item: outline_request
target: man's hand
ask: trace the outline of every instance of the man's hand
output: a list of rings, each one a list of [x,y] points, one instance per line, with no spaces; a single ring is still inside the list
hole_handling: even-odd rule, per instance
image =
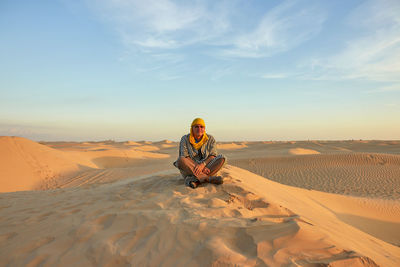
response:
[[[197,178],[203,171],[205,167],[205,164],[203,163],[199,163],[201,164],[196,165],[194,169],[194,173]]]
[[[205,167],[204,168],[202,172],[207,175],[209,175],[211,171],[210,170],[209,168]]]

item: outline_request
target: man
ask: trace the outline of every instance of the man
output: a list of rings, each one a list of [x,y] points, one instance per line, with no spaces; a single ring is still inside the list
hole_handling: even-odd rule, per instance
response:
[[[223,166],[225,164],[226,158],[222,155],[217,155],[216,143],[214,137],[206,134],[204,120],[200,118],[195,118],[192,123],[189,134],[185,135],[181,138],[179,149],[179,158],[172,164],[178,168],[185,179],[185,185],[194,188],[198,187],[201,183],[208,182],[216,184],[222,184],[223,180],[221,176],[214,176]]]

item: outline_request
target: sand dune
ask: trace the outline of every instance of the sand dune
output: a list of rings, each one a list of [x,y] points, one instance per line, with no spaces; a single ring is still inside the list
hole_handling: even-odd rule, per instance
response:
[[[318,151],[321,154],[337,154],[360,153],[398,154],[400,154],[400,142],[396,141],[367,141],[362,143],[355,141],[297,141],[293,142],[271,141],[266,142],[241,142],[236,144],[245,143],[247,147],[240,149],[230,151],[225,149],[224,153],[231,159],[243,159],[250,158],[271,157],[286,156],[291,155],[290,150],[292,149],[301,148]]]
[[[176,145],[172,144],[162,144],[161,147],[163,148],[167,148],[176,147]]]
[[[61,184],[65,184],[67,179],[73,179],[82,172],[93,172],[92,169],[102,169],[135,166],[143,163],[143,159],[166,159],[171,155],[158,153],[148,152],[154,150],[160,150],[156,146],[140,145],[139,147],[123,146],[109,142],[78,143],[76,142],[53,142],[46,145],[42,144],[20,137],[9,137],[5,136],[0,138],[0,192],[5,192],[25,190],[56,188]]]
[[[154,145],[170,144],[175,143],[173,141],[165,139],[165,140],[160,141],[156,142],[153,142]]]
[[[141,159],[165,159],[171,156],[167,154],[150,152],[149,151],[159,150],[157,147],[144,145],[133,148],[129,147],[128,148],[124,147],[121,148],[108,146],[109,147],[97,147],[90,149],[85,150],[87,151],[62,150],[68,155],[79,158],[84,158],[94,163],[97,168],[109,168],[124,167],[128,167],[133,164],[133,165]]]
[[[254,158],[231,160],[230,163],[278,182],[289,185],[333,193],[345,194],[349,195],[393,199],[400,200],[400,155],[393,155],[369,153],[351,153],[348,154],[305,155],[288,157],[274,157]]]
[[[37,187],[43,182],[50,184],[61,175],[76,172],[84,168],[82,162],[72,158],[63,152],[24,138],[18,137],[1,136],[0,139],[0,192],[5,192],[23,190],[31,190]]]
[[[349,197],[335,195],[322,192],[311,191],[300,188],[286,186],[269,180],[263,181],[261,177],[242,169],[235,169],[238,175],[247,177],[246,183],[244,183],[244,187],[249,189],[253,192],[263,194],[266,200],[272,200],[276,203],[290,208],[294,213],[301,214],[303,219],[315,226],[320,230],[327,234],[334,242],[338,242],[348,249],[351,247],[361,254],[370,256],[377,263],[382,266],[397,266],[399,263],[400,248],[382,241],[368,234],[340,219],[337,213],[344,209],[348,211],[352,205],[352,213],[357,212],[364,214],[369,213],[368,207],[374,206],[372,213],[376,211],[375,216],[384,216],[383,218],[389,217],[399,225],[400,221],[400,207],[398,201],[389,203],[387,201],[383,208],[380,203],[370,199],[356,199]],[[389,258],[386,249],[395,256],[392,261],[385,261]],[[398,228],[393,230],[392,234],[396,234]],[[399,245],[399,239],[395,242]],[[380,250],[382,247],[384,251]]]
[[[177,156],[178,143],[166,141],[154,142],[115,142],[110,140],[98,142],[37,142],[17,137],[0,137],[0,184],[2,190],[51,189],[43,191],[25,191],[0,194],[0,266],[71,266],[156,266],[227,266],[234,265],[245,266],[400,266],[400,199],[399,195],[400,153],[396,153],[400,143],[396,141],[353,141],[235,142],[219,148],[228,157],[229,163],[221,172],[226,182],[219,186],[207,184],[193,190],[184,186],[180,175],[171,163]],[[43,174],[50,170],[53,178],[51,184]],[[3,187],[6,181],[11,188]],[[20,183],[26,187],[18,187]]]
[[[218,143],[217,145],[217,149],[225,150],[240,149],[248,146],[245,145],[247,144],[241,143]]]
[[[136,150],[145,151],[156,151],[160,149],[156,146],[150,145],[142,145],[144,146],[140,146],[136,147]]]
[[[132,141],[127,141],[123,143],[126,145],[139,146],[142,144]]]
[[[300,148],[289,149],[289,154],[298,155],[305,155],[316,154],[320,154],[320,152],[316,151],[316,150]]]
[[[89,265],[120,266],[130,264],[138,265],[193,266],[234,264],[249,266],[317,265],[330,264],[334,266],[354,265],[365,266],[394,266],[400,262],[398,257],[400,249],[361,232],[336,219],[328,210],[311,201],[303,190],[280,185],[234,167],[229,167],[223,171],[227,182],[221,186],[207,185],[194,190],[183,186],[179,174],[166,172],[94,187],[52,190],[43,192],[24,192],[3,194],[1,200],[1,247],[0,258],[5,265],[72,265],[85,266]],[[305,216],[299,214],[296,210],[304,212]],[[306,199],[299,203],[299,199]],[[304,203],[308,205],[301,208]],[[287,207],[293,206],[294,210]]]

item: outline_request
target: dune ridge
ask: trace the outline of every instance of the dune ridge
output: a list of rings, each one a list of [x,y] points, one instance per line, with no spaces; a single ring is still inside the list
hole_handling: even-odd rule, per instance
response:
[[[238,143],[218,143],[217,145],[217,149],[226,150],[230,150],[239,149],[247,147],[248,146],[244,143],[236,144]]]
[[[305,155],[316,154],[320,154],[320,152],[316,151],[316,150],[300,148],[289,149],[289,154],[298,155]]]
[[[24,138],[18,137],[1,136],[0,139],[0,157],[1,161],[0,168],[0,192],[4,192],[22,190],[31,190],[37,187],[37,185],[43,182],[50,184],[54,182],[60,175],[64,175],[76,172],[84,168],[84,165],[79,160],[75,160],[64,153],[63,152]]]
[[[1,136],[0,141],[0,192],[6,192],[24,190],[46,189],[57,188],[67,180],[72,179],[83,172],[102,173],[92,169],[101,169],[114,168],[139,165],[143,165],[143,159],[165,159],[171,156],[167,154],[149,152],[159,150],[157,146],[143,145],[132,147],[130,142],[129,146],[113,145],[113,142],[96,142],[92,143],[66,142],[54,142],[47,145],[38,143],[25,138],[12,136]]]

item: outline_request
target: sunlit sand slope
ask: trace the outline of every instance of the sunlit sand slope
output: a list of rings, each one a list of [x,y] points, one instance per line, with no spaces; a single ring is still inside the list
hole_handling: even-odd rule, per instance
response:
[[[157,146],[151,146],[147,144],[137,146],[116,144],[113,142],[88,142],[84,143],[70,142],[54,142],[44,145],[25,138],[10,136],[2,136],[0,139],[0,192],[8,192],[26,190],[57,188],[69,184],[75,183],[83,177],[88,178],[81,182],[88,183],[91,178],[93,183],[99,181],[98,177],[103,181],[114,181],[123,177],[147,173],[155,161],[159,166],[154,168],[161,170],[166,164],[159,164],[164,159],[169,159],[170,154],[149,152],[159,150]],[[109,173],[121,173],[117,171],[107,173],[106,169],[113,168],[122,168],[131,166],[131,170],[122,170],[123,174],[111,177]]]
[[[84,169],[89,169],[80,164],[81,162],[73,159],[63,152],[24,138],[18,137],[1,136],[0,139],[0,192],[4,192],[24,190],[32,190],[43,184],[52,185],[60,175],[72,173]]]
[[[127,265],[144,266],[201,266],[234,264],[249,266],[317,266],[330,264],[330,266],[396,266],[399,262],[399,248],[381,241],[341,222],[327,209],[305,195],[307,190],[292,188],[272,182],[258,176],[228,165],[223,171],[226,181],[222,186],[208,184],[195,190],[183,186],[179,174],[169,172],[129,179],[109,184],[35,192],[21,192],[0,194],[0,246],[0,260],[2,264],[13,266],[29,265],[98,266],[123,266]]]

